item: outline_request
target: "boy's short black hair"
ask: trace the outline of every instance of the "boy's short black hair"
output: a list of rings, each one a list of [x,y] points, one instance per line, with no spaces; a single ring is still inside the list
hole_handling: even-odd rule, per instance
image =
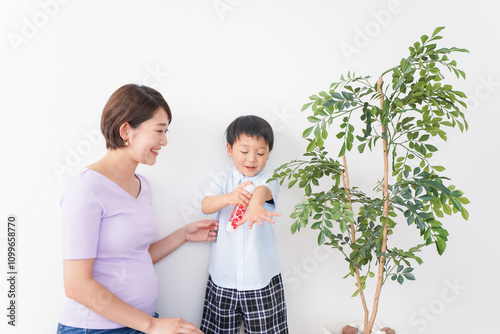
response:
[[[251,137],[255,137],[258,139],[263,138],[266,143],[269,147],[269,151],[271,151],[273,147],[274,137],[273,131],[271,125],[267,121],[260,117],[253,115],[248,115],[244,116],[241,116],[237,118],[227,127],[226,132],[226,138],[231,147],[241,134],[245,134]]]

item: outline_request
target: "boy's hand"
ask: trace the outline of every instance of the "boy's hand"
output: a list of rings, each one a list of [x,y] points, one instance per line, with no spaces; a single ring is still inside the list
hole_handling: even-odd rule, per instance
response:
[[[241,204],[246,207],[248,207],[251,197],[252,199],[252,194],[248,191],[244,189],[245,187],[249,185],[253,185],[254,184],[250,181],[245,181],[234,190],[230,193],[228,193],[228,201],[230,205],[235,206],[239,204]]]
[[[262,205],[252,203],[248,207],[243,218],[239,222],[235,223],[239,226],[243,224],[248,221],[249,222],[248,227],[250,229],[252,228],[253,224],[257,223],[262,226],[263,224],[263,220],[267,221],[273,225],[274,221],[271,217],[276,216],[280,216],[280,213],[270,212],[264,209]]]

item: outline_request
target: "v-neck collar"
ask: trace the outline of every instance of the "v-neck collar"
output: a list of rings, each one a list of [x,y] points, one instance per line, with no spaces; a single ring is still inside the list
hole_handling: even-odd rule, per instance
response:
[[[134,173],[134,175],[139,181],[140,185],[139,192],[137,196],[137,197],[132,196],[132,195],[116,183],[104,175],[94,170],[89,168],[84,169],[92,172],[98,175],[102,178],[106,180],[107,182],[111,183],[116,187],[117,187],[124,193],[133,200],[138,201],[143,191],[142,182],[140,178],[137,174]]]

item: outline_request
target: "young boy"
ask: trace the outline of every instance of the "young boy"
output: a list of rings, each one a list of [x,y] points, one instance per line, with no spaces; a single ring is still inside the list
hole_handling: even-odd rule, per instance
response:
[[[202,211],[207,214],[216,213],[221,227],[218,231],[217,241],[213,243],[208,270],[210,275],[207,286],[201,329],[206,334],[235,334],[240,332],[241,323],[244,323],[245,333],[288,333],[287,318],[282,279],[274,246],[273,216],[280,216],[274,212],[279,186],[278,181],[265,182],[272,176],[263,172],[273,146],[274,136],[270,124],[258,116],[242,116],[231,122],[226,131],[228,155],[233,158],[234,170],[219,175],[210,186],[202,202]],[[234,207],[240,204],[247,208],[243,218],[232,227],[225,228]],[[260,225],[252,228],[255,222]]]

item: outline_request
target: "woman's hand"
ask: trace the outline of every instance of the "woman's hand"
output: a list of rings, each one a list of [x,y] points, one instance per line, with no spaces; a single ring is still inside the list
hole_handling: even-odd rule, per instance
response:
[[[180,318],[154,318],[152,327],[151,331],[147,331],[147,334],[203,334],[203,332],[196,327],[196,326],[189,322]]]
[[[186,241],[196,242],[211,241],[215,241],[217,237],[217,232],[219,223],[215,220],[207,220],[209,219],[188,224],[185,227],[185,235]]]

